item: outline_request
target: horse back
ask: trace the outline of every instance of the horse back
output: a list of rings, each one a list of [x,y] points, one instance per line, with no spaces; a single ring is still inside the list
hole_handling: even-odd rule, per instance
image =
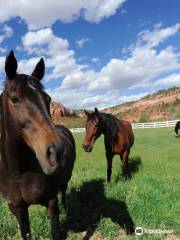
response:
[[[131,148],[133,146],[134,142],[134,134],[132,128],[132,126],[130,122],[124,120],[120,120],[121,124],[123,125],[126,132],[130,147]]]
[[[60,125],[56,125],[55,127],[57,132],[58,132],[59,137],[63,139],[63,141],[66,145],[67,146],[71,147],[73,151],[74,150],[75,152],[75,141],[73,136],[70,130],[64,126]]]
[[[59,136],[59,141],[61,141],[61,143],[63,150],[62,157],[60,157],[61,161],[61,168],[60,170],[59,180],[62,179],[62,182],[66,181],[67,183],[71,177],[74,164],[76,156],[75,143],[74,137],[69,129],[61,125],[56,125],[55,127],[57,132]]]

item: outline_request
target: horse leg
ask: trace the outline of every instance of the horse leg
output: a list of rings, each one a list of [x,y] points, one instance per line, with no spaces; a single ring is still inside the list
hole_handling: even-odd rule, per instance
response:
[[[62,195],[62,205],[64,208],[65,210],[66,208],[66,194],[67,186],[68,186],[66,182],[62,187],[62,191],[61,189]]]
[[[121,152],[120,157],[120,158],[123,164],[123,154]]]
[[[125,150],[122,156],[123,160],[123,167],[122,165],[123,170],[123,174],[126,176],[128,172],[128,159],[130,150],[126,150],[126,152]]]
[[[18,221],[21,233],[21,236],[23,240],[29,240],[31,239],[30,224],[29,220],[28,207],[25,206],[21,207],[15,207],[11,204],[9,204],[9,208],[11,211],[16,217]]]
[[[123,166],[126,167],[128,166],[128,162],[130,150],[126,150],[123,154]]]
[[[59,211],[58,202],[57,195],[56,197],[49,201],[48,206],[48,217],[50,218],[51,224],[51,229],[52,239],[55,240],[59,240],[60,238],[60,230],[59,215]]]
[[[113,158],[112,154],[106,153],[107,163],[107,181],[110,182],[111,181],[112,167],[112,158]]]

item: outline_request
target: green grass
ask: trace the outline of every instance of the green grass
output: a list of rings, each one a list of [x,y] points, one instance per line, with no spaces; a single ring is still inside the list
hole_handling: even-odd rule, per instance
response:
[[[69,128],[75,128],[84,127],[86,118],[85,117],[85,116],[81,117],[71,118],[66,118],[63,124],[65,126]]]
[[[103,138],[98,139],[93,149],[92,153],[85,153],[81,146],[84,134],[75,134],[77,153],[77,158],[72,178],[69,184],[67,195],[67,204],[68,208],[65,212],[62,208],[60,215],[61,223],[62,237],[70,240],[81,239],[87,239],[91,236],[95,239],[165,239],[164,235],[151,234],[138,237],[126,234],[126,230],[131,226],[140,227],[150,229],[174,229],[173,237],[179,238],[180,230],[180,148],[180,139],[173,137],[171,128],[163,129],[149,129],[135,130],[135,144],[132,149],[130,157],[130,168],[133,172],[132,177],[125,181],[121,174],[121,163],[118,156],[114,157],[112,179],[110,184],[106,184],[106,164]],[[50,239],[50,229],[49,222],[47,218],[46,209],[40,206],[32,206],[30,209],[31,226],[33,238],[38,240],[45,239]],[[8,209],[5,201],[0,199],[1,210],[0,211],[0,239],[20,240],[20,235],[16,221],[14,217]]]

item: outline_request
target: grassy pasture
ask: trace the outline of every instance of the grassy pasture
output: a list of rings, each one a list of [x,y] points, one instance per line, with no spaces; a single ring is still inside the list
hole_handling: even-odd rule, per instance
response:
[[[62,209],[60,214],[62,234],[62,239],[66,238],[70,240],[81,239],[112,239],[180,239],[180,153],[180,138],[173,138],[172,133],[173,129],[169,128],[161,129],[143,129],[135,130],[135,144],[131,152],[129,165],[132,174],[126,181],[121,174],[121,163],[118,156],[114,157],[113,166],[112,179],[110,184],[106,184],[106,164],[103,140],[103,137],[97,140],[92,153],[85,153],[82,148],[81,145],[84,134],[75,134],[77,153],[77,157],[72,178],[69,184],[67,195],[67,208],[66,212]],[[49,222],[47,218],[46,209],[40,206],[32,206],[30,209],[31,226],[33,238],[39,240],[46,239],[50,239],[50,229]],[[20,235],[15,218],[8,209],[5,201],[0,197],[0,239],[5,240],[5,239],[20,240]],[[137,237],[134,235],[127,235],[126,232],[137,226],[149,229],[170,229],[174,230],[174,234],[165,236],[156,234],[147,234]]]

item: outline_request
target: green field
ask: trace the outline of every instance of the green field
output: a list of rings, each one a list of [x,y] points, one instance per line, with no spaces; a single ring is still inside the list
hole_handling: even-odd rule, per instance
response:
[[[103,138],[98,139],[93,149],[92,153],[85,153],[81,146],[84,134],[75,134],[77,153],[77,157],[72,178],[69,184],[67,195],[67,208],[66,212],[62,208],[60,214],[62,234],[62,239],[89,239],[91,236],[93,240],[108,239],[180,239],[180,142],[180,138],[175,138],[172,134],[173,129],[170,128],[164,129],[145,129],[135,131],[135,144],[131,151],[129,167],[132,173],[130,178],[126,180],[121,176],[121,163],[118,156],[114,157],[113,166],[112,179],[109,185],[106,181],[106,165]],[[40,206],[32,206],[30,209],[31,226],[33,238],[38,240],[45,239],[50,239],[50,230],[49,222],[47,218],[46,209]],[[20,240],[20,235],[16,221],[8,209],[5,201],[0,199],[1,208],[0,213],[0,239],[4,240],[7,239]],[[128,227],[135,227],[139,226],[148,229],[160,229],[173,230],[174,234],[169,234],[165,236],[157,234],[146,234],[139,237],[127,234]]]

